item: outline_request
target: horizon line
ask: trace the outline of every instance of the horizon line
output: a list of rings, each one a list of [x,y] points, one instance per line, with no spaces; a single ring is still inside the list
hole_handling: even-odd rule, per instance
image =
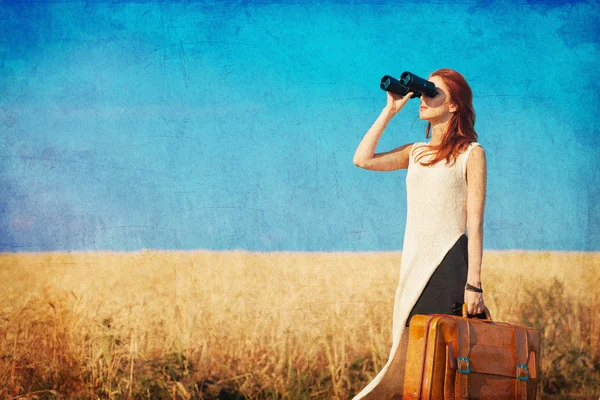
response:
[[[267,251],[240,249],[221,250],[203,249],[170,249],[144,248],[135,250],[55,250],[33,251],[0,251],[0,256],[7,255],[24,255],[57,254],[90,254],[99,253],[127,254],[156,252],[171,253],[224,253],[257,254],[291,254],[296,255],[309,254],[313,255],[348,254],[373,255],[382,254],[401,254],[403,250],[350,251],[346,250],[340,251],[314,251],[292,250],[275,250]],[[600,251],[570,250],[552,250],[542,249],[538,250],[524,249],[483,249],[483,255],[487,252],[498,253],[542,253],[565,254],[581,254],[600,255]]]

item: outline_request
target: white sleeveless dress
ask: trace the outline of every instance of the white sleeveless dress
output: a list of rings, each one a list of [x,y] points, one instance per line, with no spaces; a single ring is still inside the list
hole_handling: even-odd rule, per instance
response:
[[[398,360],[402,360],[404,355],[397,351],[400,347],[400,342],[407,318],[429,280],[444,257],[462,235],[466,233],[467,211],[467,195],[466,168],[470,151],[480,143],[474,142],[448,167],[444,159],[431,167],[427,167],[415,161],[414,157],[426,148],[416,148],[429,143],[420,142],[413,144],[406,178],[407,196],[407,219],[401,259],[399,282],[395,297],[393,316],[393,343],[387,363],[379,373],[354,399],[372,399],[401,398],[396,393],[401,392],[402,383],[399,370],[404,368]],[[428,161],[430,156],[425,156],[420,161]]]

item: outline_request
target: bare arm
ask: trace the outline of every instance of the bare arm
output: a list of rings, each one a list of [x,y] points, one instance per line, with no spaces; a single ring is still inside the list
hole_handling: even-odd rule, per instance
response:
[[[468,247],[468,271],[467,282],[472,285],[477,287],[481,287],[481,270],[483,250],[483,226],[486,195],[487,171],[485,151],[479,146],[476,146],[471,152],[467,165],[467,229],[469,234]],[[473,315],[483,312],[483,298],[480,293],[465,291],[465,300],[468,304],[468,312]]]
[[[381,171],[390,171],[408,167],[410,152],[412,148],[412,143],[406,144],[390,151],[375,154],[376,147],[388,123],[412,96],[412,92],[407,93],[404,97],[397,95],[393,93],[387,92],[388,100],[387,106],[383,110],[375,122],[367,132],[360,143],[354,155],[353,161],[356,166],[366,169]]]

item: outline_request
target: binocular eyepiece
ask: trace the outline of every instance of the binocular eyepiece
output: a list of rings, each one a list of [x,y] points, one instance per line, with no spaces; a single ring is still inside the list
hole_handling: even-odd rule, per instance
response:
[[[406,71],[401,74],[400,80],[398,80],[389,75],[385,75],[381,80],[380,85],[381,89],[385,91],[389,91],[397,94],[403,96],[409,92],[413,92],[411,98],[420,97],[424,95],[428,97],[435,97],[438,93],[434,83],[424,79],[412,73]]]

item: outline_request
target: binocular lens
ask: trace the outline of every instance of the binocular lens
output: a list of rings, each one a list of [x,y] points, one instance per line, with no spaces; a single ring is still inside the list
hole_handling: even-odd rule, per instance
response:
[[[391,80],[389,76],[386,76],[381,82],[381,87],[382,89],[387,91],[391,83]]]
[[[400,83],[404,86],[406,86],[409,90],[420,93],[426,96],[431,98],[435,97],[438,93],[434,83],[409,72],[410,71],[406,71],[401,74]]]
[[[401,84],[405,86],[409,86],[409,85],[411,81],[411,74],[406,74],[406,72],[402,74],[400,81]]]
[[[409,91],[409,89],[401,84],[400,81],[388,75],[386,75],[381,79],[380,86],[382,90],[391,92],[402,96],[406,95]],[[412,98],[420,96],[420,94],[414,94],[410,97]]]

